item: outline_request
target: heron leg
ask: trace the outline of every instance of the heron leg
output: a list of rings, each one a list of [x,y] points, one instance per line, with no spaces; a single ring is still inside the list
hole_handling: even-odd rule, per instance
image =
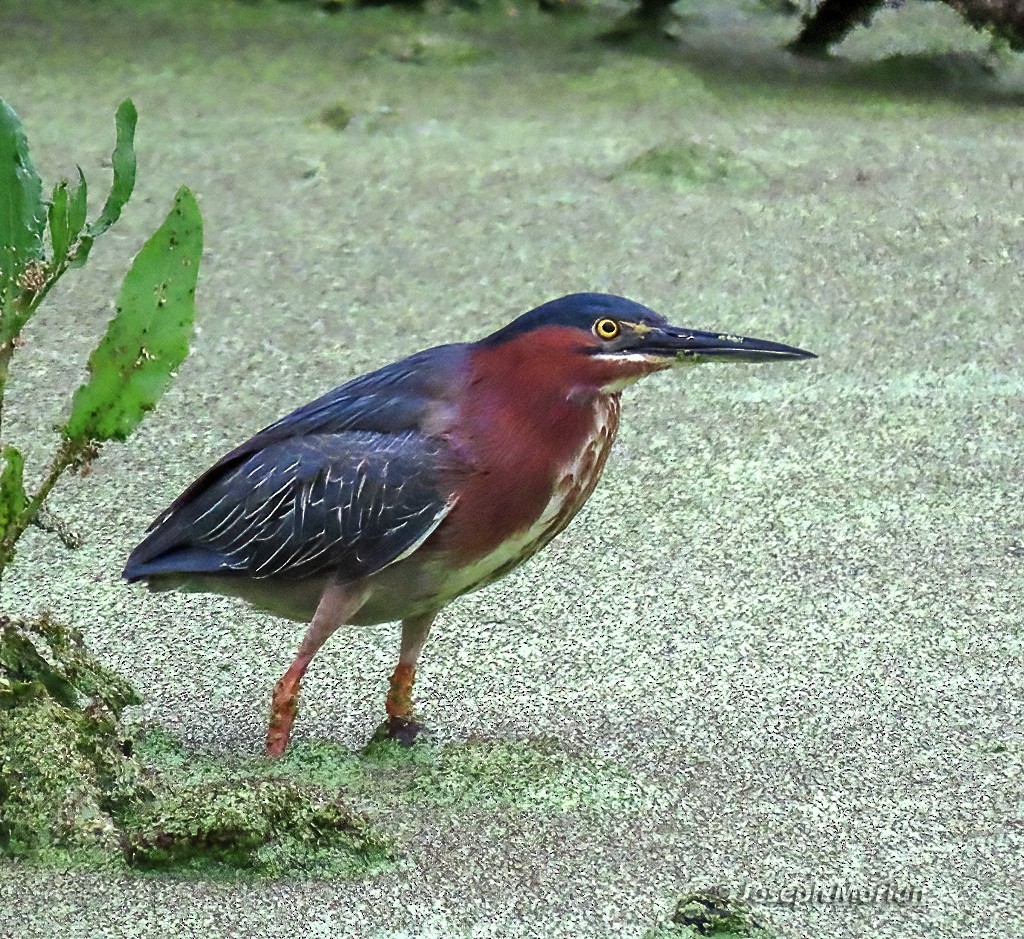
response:
[[[276,685],[273,693],[270,717],[266,740],[266,754],[271,757],[280,757],[286,750],[298,708],[297,704],[301,681],[313,657],[333,632],[352,617],[367,598],[368,591],[330,583],[323,592],[311,623],[304,636],[297,655],[288,669]]]
[[[411,745],[424,728],[414,720],[413,688],[417,663],[438,611],[436,610],[403,620],[399,661],[391,678],[386,703],[388,718],[386,725],[386,736],[406,746]]]

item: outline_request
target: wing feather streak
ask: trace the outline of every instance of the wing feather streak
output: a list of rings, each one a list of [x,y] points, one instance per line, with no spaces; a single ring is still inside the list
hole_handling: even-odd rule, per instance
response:
[[[430,536],[454,505],[454,496],[441,485],[450,458],[442,443],[412,431],[397,436],[361,430],[342,433],[320,434],[272,443],[163,515],[135,554],[152,544],[156,549],[138,563],[136,576],[145,577],[148,562],[160,573],[174,572],[168,561],[179,553],[182,558],[214,557],[215,567],[202,567],[204,573],[231,572],[258,579],[277,578],[299,579],[329,573],[343,582],[364,577],[410,555]]]

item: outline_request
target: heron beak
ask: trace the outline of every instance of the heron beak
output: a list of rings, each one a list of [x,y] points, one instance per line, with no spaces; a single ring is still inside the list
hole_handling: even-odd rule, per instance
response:
[[[680,364],[714,359],[730,361],[759,362],[817,358],[815,354],[795,347],[771,341],[726,334],[696,331],[674,326],[668,326],[650,331],[635,350],[676,358]]]

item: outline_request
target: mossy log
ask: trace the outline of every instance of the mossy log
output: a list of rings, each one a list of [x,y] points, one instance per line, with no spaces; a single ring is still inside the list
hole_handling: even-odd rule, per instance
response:
[[[1024,2],[1020,0],[945,0],[948,4],[956,10],[974,27],[988,29],[996,36],[1006,41],[1014,51],[1024,51]]]
[[[886,0],[823,0],[804,20],[804,24],[799,34],[788,47],[794,53],[805,55],[825,55],[833,45],[839,44],[857,25],[867,25],[875,12]],[[1024,0],[943,0],[966,19],[974,28],[987,29],[995,36],[1004,40],[1016,51],[1024,51]]]
[[[839,44],[856,26],[868,24],[873,13],[883,4],[884,0],[823,0],[809,16],[805,17],[802,30],[788,48],[795,53],[805,55],[824,55],[832,45]]]

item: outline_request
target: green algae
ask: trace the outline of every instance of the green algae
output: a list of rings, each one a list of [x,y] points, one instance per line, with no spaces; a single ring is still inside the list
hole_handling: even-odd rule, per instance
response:
[[[608,811],[625,811],[645,804],[652,796],[645,786],[612,762],[591,755],[569,753],[548,737],[522,741],[508,741],[475,739],[439,748],[432,763],[414,781],[411,789],[413,796],[441,805],[459,808],[503,805],[529,811],[567,812],[599,807]]]
[[[885,87],[899,82],[903,88],[933,89],[937,87],[966,89],[982,87],[996,79],[999,69],[995,57],[972,51],[942,51],[934,50],[920,53],[900,52],[866,64],[859,70],[859,76],[865,83]]]
[[[47,613],[33,620],[1,616],[0,621],[0,681],[6,682],[7,694],[26,695],[47,694],[66,708],[82,710],[87,702],[101,704],[117,718],[126,706],[140,703],[141,699],[128,681],[102,665],[88,650],[79,631],[53,621]],[[12,707],[13,698],[0,707]],[[6,699],[0,691],[0,703]]]
[[[493,52],[471,40],[442,34],[425,34],[397,35],[386,38],[379,46],[378,53],[382,56],[401,63],[424,66],[456,67],[474,64],[493,58]]]
[[[343,791],[352,802],[369,811],[397,803],[428,804],[439,809],[461,810],[476,807],[559,813],[595,808],[607,812],[633,812],[651,804],[658,794],[646,783],[609,760],[566,750],[555,739],[495,740],[476,738],[439,745],[424,741],[408,748],[390,740],[372,740],[360,754],[328,741],[310,741],[293,744],[282,759],[270,761],[262,757],[219,759],[190,755],[162,731],[150,729],[139,737],[138,752],[150,763],[199,787],[213,786],[228,779],[236,782],[275,779],[296,785]]]
[[[309,785],[342,788],[349,797],[366,809],[398,803],[416,803],[456,811],[474,807],[501,808],[508,810],[565,813],[591,808],[609,812],[639,811],[658,797],[653,788],[610,760],[565,749],[553,738],[510,740],[474,738],[438,745],[425,741],[408,748],[390,740],[373,740],[358,754],[339,744],[320,741],[294,743],[282,759],[276,761],[254,758],[237,763],[234,770],[253,778],[273,776]],[[227,771],[223,762],[192,762],[193,779],[209,780]],[[140,747],[148,753],[150,744],[145,738]]]
[[[358,794],[367,781],[365,761],[356,753],[340,744],[324,741],[301,741],[293,743],[281,758],[272,760],[260,755],[206,755],[189,751],[176,737],[157,725],[148,724],[137,729],[135,738],[138,756],[160,773],[172,777],[181,784],[198,787],[213,786],[223,783],[259,782],[270,779],[278,779],[289,783],[345,791],[349,794]]]
[[[395,786],[395,797],[453,811],[480,808],[559,814],[597,808],[608,813],[638,811],[650,805],[657,795],[651,787],[611,761],[590,754],[571,752],[553,738],[510,740],[475,738],[436,746],[426,742],[407,749],[390,740],[374,740],[363,750],[363,772],[377,785]]]
[[[360,754],[326,741],[297,741],[279,761],[258,757],[210,757],[190,753],[160,728],[148,727],[138,734],[138,756],[179,787],[133,815],[126,826],[131,863],[141,867],[178,869],[209,874],[238,871],[262,875],[342,876],[375,871],[400,857],[397,842],[375,830],[365,820],[400,805],[430,807],[430,818],[439,819],[450,813],[499,808],[506,812],[561,814],[590,810],[627,813],[649,808],[657,793],[609,760],[568,751],[551,738],[516,741],[473,739],[439,746],[427,741],[406,748],[390,740],[372,740]]]
[[[712,103],[713,98],[700,78],[680,63],[673,62],[671,66],[654,60],[634,59],[626,61],[612,59],[592,67],[582,74],[570,74],[564,77],[566,88],[576,97],[607,104],[610,100],[634,106],[641,102],[648,105],[661,104],[670,107]]]
[[[191,753],[163,729],[152,725],[141,728],[136,737],[138,757],[153,769],[160,781],[154,800],[136,805],[124,819],[125,849],[130,864],[141,869],[170,870],[220,877],[240,874],[262,876],[347,877],[371,873],[398,859],[397,842],[375,828],[354,801],[359,792],[358,758],[343,748],[321,743],[293,748],[283,760],[271,761],[261,757],[214,757]]]
[[[114,859],[121,850],[115,819],[118,809],[136,796],[141,781],[137,764],[126,757],[118,745],[116,726],[108,719],[63,708],[47,695],[20,695],[17,707],[5,711],[0,734],[0,851],[11,855],[64,862],[77,850],[86,859]]]

